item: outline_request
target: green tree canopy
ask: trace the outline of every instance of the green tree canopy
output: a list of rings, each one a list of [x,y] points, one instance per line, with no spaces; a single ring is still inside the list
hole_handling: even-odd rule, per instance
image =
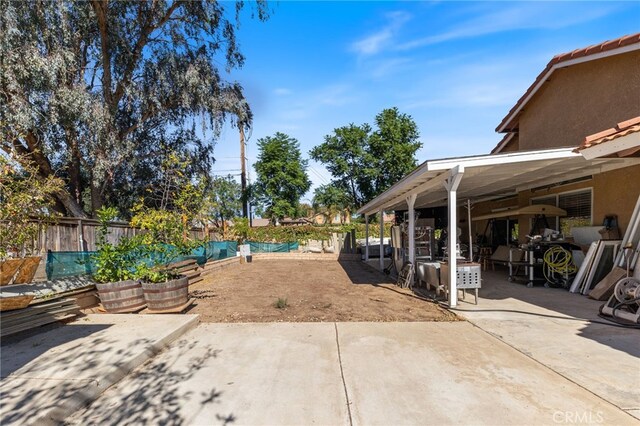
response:
[[[241,215],[242,209],[241,196],[242,194],[240,185],[231,175],[224,177],[217,177],[213,179],[210,192],[211,196],[210,203],[210,216],[217,222],[217,226],[222,227],[223,222]]]
[[[327,223],[330,223],[331,218],[340,213],[341,222],[344,222],[345,212],[351,210],[352,200],[347,192],[344,191],[343,188],[334,184],[327,184],[316,188],[314,192],[313,203],[315,209],[323,214],[327,220]]]
[[[368,201],[387,189],[415,168],[417,164],[415,156],[416,151],[422,147],[422,143],[418,141],[419,131],[411,116],[399,112],[398,108],[394,107],[382,111],[375,118],[377,129],[370,137],[367,149],[373,168],[379,171],[372,170],[368,173],[374,178],[370,182],[374,185],[366,189]]]
[[[256,182],[252,190],[257,200],[262,206],[265,215],[273,221],[289,216],[296,216],[300,197],[310,189],[311,182],[306,172],[307,166],[307,161],[302,159],[298,140],[282,133],[278,132],[273,136],[268,136],[257,140],[259,152],[258,159],[254,166],[257,176]]]
[[[372,162],[367,149],[372,128],[367,123],[359,126],[352,123],[347,126],[336,128],[332,135],[326,135],[324,143],[313,148],[310,152],[311,158],[324,164],[333,177],[334,182],[329,189],[334,190],[338,188],[343,192],[348,192],[349,205],[354,206],[360,205],[363,200],[362,187],[366,185],[367,169]],[[326,192],[322,189],[321,193]]]
[[[131,200],[140,180],[153,177],[153,161],[143,161],[158,154],[168,145],[175,149],[190,149],[203,168],[210,166],[212,149],[221,125],[229,116],[239,127],[251,124],[251,112],[238,83],[225,81],[219,69],[221,65],[227,72],[245,63],[236,38],[236,30],[244,4],[201,0],[81,1],[60,0],[20,1],[0,0],[2,25],[0,36],[1,79],[0,92],[1,132],[0,149],[30,156],[42,178],[56,175],[66,179],[67,190],[56,194],[56,209],[77,216],[85,216],[87,211],[94,212],[105,202],[120,206],[122,200]],[[260,20],[267,19],[267,6],[259,0],[252,9]],[[203,131],[195,133],[196,124]]]
[[[372,131],[371,127],[366,123],[360,126],[353,124],[334,129],[333,134],[325,136],[325,142],[309,151],[311,158],[322,163],[332,173],[333,181],[329,186],[319,188],[318,199],[336,199],[338,190],[342,192],[341,200],[353,211],[387,189],[416,167],[415,153],[423,145],[418,141],[419,133],[416,125],[411,116],[401,113],[395,107],[384,110],[375,117],[376,130]]]

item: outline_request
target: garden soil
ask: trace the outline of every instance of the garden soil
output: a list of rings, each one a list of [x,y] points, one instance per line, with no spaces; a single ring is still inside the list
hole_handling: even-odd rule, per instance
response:
[[[369,266],[360,262],[297,260],[255,260],[251,263],[233,265],[214,273],[190,287],[191,297],[196,299],[196,305],[188,312],[199,314],[201,322],[324,322],[365,321],[381,322],[388,321],[458,321],[455,315],[431,301],[414,293],[408,289],[402,289],[394,284],[392,279]]]

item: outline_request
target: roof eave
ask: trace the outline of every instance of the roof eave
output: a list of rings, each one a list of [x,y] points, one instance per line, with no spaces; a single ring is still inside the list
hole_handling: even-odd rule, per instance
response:
[[[557,69],[608,57],[633,51],[640,50],[640,42],[631,44],[600,52],[586,55],[566,60],[560,60],[564,55],[559,55],[553,58],[542,72],[536,79],[532,85],[525,93],[508,114],[503,119],[499,126],[496,128],[496,132],[503,133],[514,129],[514,122],[518,115],[529,101],[549,78],[553,72]]]

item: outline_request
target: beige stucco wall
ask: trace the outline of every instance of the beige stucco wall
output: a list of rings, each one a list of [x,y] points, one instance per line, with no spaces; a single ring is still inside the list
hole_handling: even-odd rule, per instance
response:
[[[617,123],[640,115],[640,50],[591,61],[556,70],[550,78],[527,104],[519,120],[519,134],[518,149],[528,150],[579,145],[587,136],[612,127]]]
[[[592,188],[592,225],[596,226],[601,224],[606,215],[614,214],[618,216],[619,229],[623,235],[627,228],[636,203],[640,194],[640,165],[634,166],[594,175],[592,179],[576,183],[540,190],[534,192],[530,190],[520,192],[516,198],[494,202],[477,203],[472,210],[472,216],[478,216],[488,213],[495,209],[507,207],[523,207],[529,205],[531,199],[583,189]],[[526,242],[526,235],[530,229],[530,217],[523,217],[519,219],[520,243]],[[472,229],[474,233],[483,234],[487,221],[472,221]],[[466,220],[466,209],[462,209],[458,212],[461,218],[459,225],[465,234],[467,227]]]

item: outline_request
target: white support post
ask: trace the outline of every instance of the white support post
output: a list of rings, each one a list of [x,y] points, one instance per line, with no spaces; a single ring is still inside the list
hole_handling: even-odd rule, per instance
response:
[[[408,227],[408,248],[409,254],[408,258],[415,271],[415,213],[414,211],[417,194],[410,194],[406,199],[408,207],[408,218],[409,222]]]
[[[365,214],[365,261],[369,262],[369,215]]]
[[[448,262],[449,302],[449,307],[453,307],[457,306],[457,255],[456,251],[457,229],[457,191],[464,172],[464,168],[460,166],[456,166],[450,170],[450,175],[445,182],[444,185],[448,192]]]
[[[384,271],[384,211],[380,210],[379,214],[380,214],[380,237],[379,250],[380,248],[379,255],[379,261],[380,271]]]
[[[472,209],[471,201],[469,198],[467,201],[467,211],[468,231],[469,245],[468,258],[469,262],[473,262],[473,238],[472,234],[471,215],[471,207]]]

